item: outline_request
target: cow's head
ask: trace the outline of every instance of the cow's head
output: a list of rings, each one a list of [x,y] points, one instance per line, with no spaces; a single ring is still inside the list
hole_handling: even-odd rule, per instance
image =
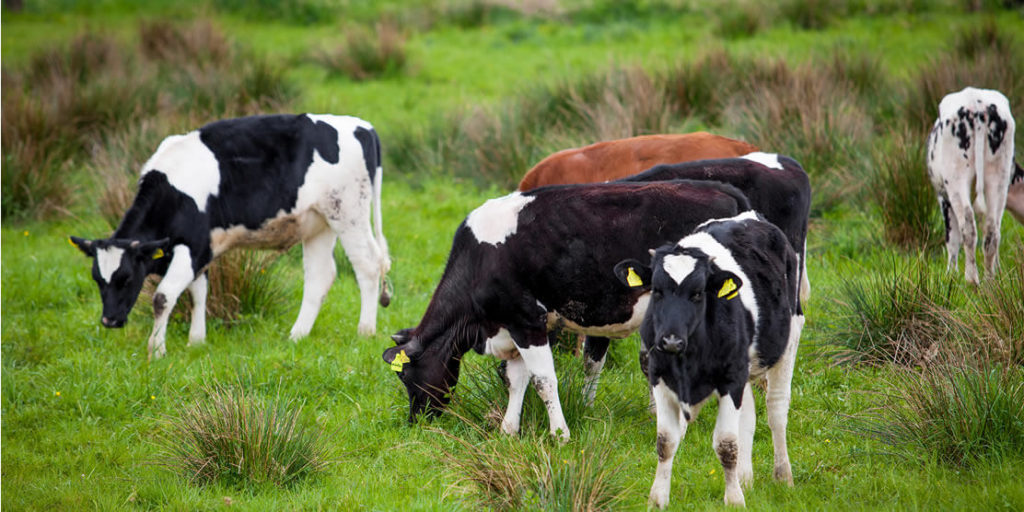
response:
[[[462,355],[453,353],[453,343],[444,343],[442,339],[426,340],[420,337],[413,328],[399,330],[392,337],[397,346],[386,349],[382,356],[406,387],[410,405],[409,421],[413,422],[419,414],[425,412],[430,416],[437,416],[449,402],[451,391],[457,383]]]
[[[92,275],[99,288],[103,307],[101,322],[105,327],[114,328],[122,327],[125,323],[128,315],[135,303],[145,280],[156,260],[167,256],[168,239],[147,242],[125,239],[116,239],[88,240],[70,236],[70,242],[93,260]]]
[[[651,291],[651,297],[645,319],[652,336],[651,340],[645,340],[646,349],[672,354],[680,354],[686,351],[695,337],[703,337],[704,321],[707,310],[712,301],[729,301],[735,299],[743,283],[734,273],[716,268],[706,253],[696,248],[684,248],[674,244],[664,246],[652,252],[652,261],[650,267],[632,259],[621,261],[615,268],[615,275],[626,285],[634,288],[643,287]]]

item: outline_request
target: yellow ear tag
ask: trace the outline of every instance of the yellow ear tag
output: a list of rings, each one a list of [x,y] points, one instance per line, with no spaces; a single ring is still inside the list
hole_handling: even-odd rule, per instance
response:
[[[638,287],[643,285],[642,279],[635,273],[633,267],[629,267],[627,275],[627,284],[631,287]]]
[[[726,296],[727,300],[730,300],[734,298],[738,295],[738,288],[734,282],[730,277],[724,282],[722,287],[719,291],[717,295],[718,298],[723,298],[721,297]]]
[[[164,253],[161,248],[157,248],[153,255],[153,259],[159,259],[163,257]]]
[[[411,362],[410,358],[406,354],[404,350],[401,350],[400,352],[390,364],[393,371],[398,372],[402,371],[402,368],[405,363]]]
[[[77,244],[75,244],[73,240],[70,237],[66,240],[68,240],[69,244],[73,246],[74,247],[78,247]]]

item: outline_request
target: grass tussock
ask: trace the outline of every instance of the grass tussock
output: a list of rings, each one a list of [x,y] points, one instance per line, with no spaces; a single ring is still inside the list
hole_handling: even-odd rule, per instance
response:
[[[407,54],[405,50],[406,35],[398,25],[391,21],[380,21],[370,30],[356,24],[345,29],[345,42],[331,50],[322,50],[314,56],[314,61],[331,72],[343,75],[358,81],[397,76],[403,73],[407,66]]]
[[[452,447],[444,449],[444,460],[454,480],[447,491],[482,508],[500,510],[568,510],[591,511],[614,510],[623,499],[628,489],[619,482],[615,475],[624,465],[613,460],[614,441],[606,430],[585,444],[571,444],[564,446],[555,446],[555,441],[544,436],[532,439],[519,439],[478,429],[475,434],[484,440],[475,442],[442,430],[434,430],[453,443]]]
[[[202,485],[218,482],[233,487],[256,487],[268,484],[286,488],[326,469],[326,436],[321,428],[302,421],[303,404],[279,394],[266,399],[240,385],[213,384],[205,385],[201,396],[183,407],[179,415],[165,418],[157,439],[162,451],[157,463],[177,471],[191,483]]]
[[[888,139],[887,144],[874,148],[872,152],[873,181],[872,190],[877,192],[871,196],[877,203],[879,215],[887,241],[904,249],[934,249],[943,243],[942,219],[937,207],[934,191],[927,175],[925,159],[926,134],[905,131],[895,133]]]
[[[887,363],[912,366],[930,364],[945,347],[943,340],[970,336],[970,325],[954,313],[964,302],[962,284],[953,276],[932,272],[924,261],[919,260],[906,263],[894,262],[890,272],[848,278],[844,280],[836,300],[838,323],[829,334],[829,342],[833,348],[833,357],[841,364],[859,363],[880,365]]]
[[[1024,435],[1024,370],[1019,366],[985,363],[964,365],[957,356],[957,362],[916,369],[897,369],[890,386],[894,394],[882,398],[884,404],[871,414],[862,418],[857,428],[893,447],[897,453],[915,460],[934,458],[942,463],[958,467],[968,467],[982,459],[1019,455],[1024,451],[1020,442]]]

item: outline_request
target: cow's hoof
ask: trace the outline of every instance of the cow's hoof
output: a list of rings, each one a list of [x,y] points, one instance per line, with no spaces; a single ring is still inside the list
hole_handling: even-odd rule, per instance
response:
[[[659,490],[657,491],[653,489],[652,490],[649,496],[648,504],[649,508],[655,508],[662,509],[666,507],[669,502],[669,498],[667,490],[663,492]]]
[[[745,507],[745,502],[743,494],[739,487],[732,489],[727,489],[724,497],[724,501],[726,505],[732,506],[736,506]]]
[[[190,338],[188,344],[187,342],[187,347],[196,347],[201,346],[206,344],[204,336],[203,338]]]
[[[787,461],[787,463],[776,465],[774,471],[774,478],[778,481],[786,483],[790,487],[794,486],[791,468],[790,464]]]
[[[162,358],[166,355],[166,347],[162,345],[154,349],[149,349],[149,360],[152,361]]]
[[[371,336],[375,335],[376,331],[375,325],[363,324],[359,324],[357,331],[360,336]]]

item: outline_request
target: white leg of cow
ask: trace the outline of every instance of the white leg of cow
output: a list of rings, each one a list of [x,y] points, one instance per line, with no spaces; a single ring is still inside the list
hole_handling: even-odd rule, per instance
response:
[[[206,305],[208,286],[208,279],[205,272],[197,277],[188,287],[193,301],[193,305],[189,335],[189,341],[188,346],[194,346],[204,344],[206,335]]]
[[[652,387],[651,392],[655,403],[657,423],[656,451],[658,458],[658,462],[654,480],[649,496],[649,506],[664,508],[670,502],[671,479],[674,456],[681,440],[685,435],[687,427],[687,422],[683,421],[678,397],[664,382],[659,380],[658,384]]]
[[[724,502],[728,505],[734,505],[745,506],[743,493],[740,485],[737,465],[740,454],[740,440],[739,435],[741,414],[731,396],[726,395],[719,398],[719,406],[715,429],[713,435],[713,447],[722,465],[725,484]]]
[[[756,423],[756,406],[750,383],[746,383],[740,410],[739,431],[739,445],[738,476],[741,485],[747,488],[751,487],[754,477],[752,465],[752,447]]]
[[[323,301],[333,283],[337,272],[333,256],[333,250],[337,234],[328,228],[313,237],[303,241],[303,256],[304,278],[302,304],[296,321],[291,330],[290,339],[296,341],[308,335],[315,321]]]
[[[529,382],[529,371],[522,357],[517,357],[507,361],[506,370],[506,376],[508,380],[509,400],[506,412],[503,419],[501,428],[503,432],[514,435],[519,431],[524,398]]]
[[[172,260],[166,273],[157,287],[153,301],[153,307],[155,320],[153,330],[148,341],[148,355],[150,359],[160,358],[166,354],[165,340],[167,322],[176,302],[180,295],[193,281],[195,277],[192,267],[192,260],[188,247],[183,245],[176,245],[173,250]]]
[[[999,170],[986,176],[984,187],[985,198],[984,203],[983,240],[982,245],[986,271],[986,278],[993,278],[999,267],[999,250],[1002,215],[1005,208],[1013,165],[1010,155],[1001,152],[986,163],[986,172],[990,167]]]
[[[584,368],[585,372],[584,387],[584,398],[586,406],[593,406],[596,396],[596,391],[601,373],[607,357],[607,351],[610,340],[607,338],[587,336],[584,345]]]
[[[799,293],[800,300],[804,302],[808,300],[810,295],[810,285],[807,273],[806,256],[806,240],[804,246],[803,258],[802,259],[798,253],[797,257],[799,260],[798,265],[801,269],[801,275]]]
[[[559,398],[557,380],[552,353],[549,345],[543,344],[519,349],[520,355],[531,375],[531,379],[538,394],[545,405],[549,416],[549,426],[551,434],[567,441],[570,437],[570,432],[564,417]]]
[[[968,282],[975,284],[979,283],[979,277],[976,262],[976,253],[977,233],[975,215],[966,194],[958,193],[951,193],[949,197],[951,208],[951,216],[955,218],[960,228],[965,258],[965,277]]]
[[[958,270],[958,258],[960,249],[962,242],[962,234],[960,228],[960,224],[953,212],[949,201],[944,195],[939,195],[938,199],[940,208],[944,218],[946,233],[947,271],[951,273],[956,274]]]
[[[352,266],[360,292],[361,300],[360,316],[358,326],[358,334],[367,336],[375,334],[377,310],[384,260],[383,256],[369,228],[369,217],[363,222],[357,222],[355,227],[351,227],[339,232],[339,238]],[[339,227],[337,222],[331,221],[332,226]]]
[[[788,418],[788,413],[791,397],[791,383],[800,336],[804,322],[804,316],[793,316],[791,320],[790,334],[786,350],[778,362],[766,372],[767,382],[766,396],[768,423],[772,433],[774,453],[774,478],[792,486],[793,482],[791,466],[788,456],[786,433]]]

